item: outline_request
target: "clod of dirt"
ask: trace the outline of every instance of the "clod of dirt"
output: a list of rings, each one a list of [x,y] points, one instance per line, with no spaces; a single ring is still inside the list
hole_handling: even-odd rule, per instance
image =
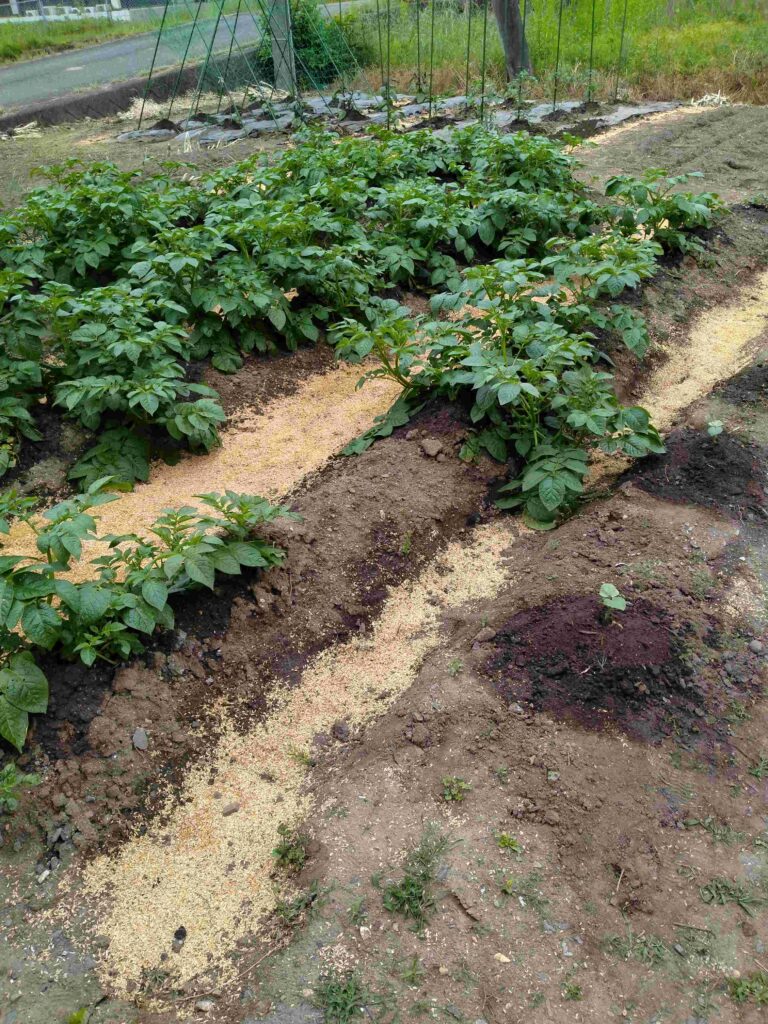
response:
[[[714,438],[701,431],[686,429],[673,432],[667,440],[667,454],[647,459],[628,475],[643,490],[661,497],[717,509],[740,520],[766,517],[765,471],[757,448],[727,434],[722,434]]]
[[[624,612],[607,618],[596,597],[571,597],[521,612],[499,628],[495,641],[497,652],[484,666],[497,689],[509,703],[522,701],[562,718],[572,719],[589,728],[600,729],[610,722],[637,738],[655,743],[672,730],[672,724],[688,728],[702,716],[703,695],[691,678],[692,672],[680,656],[681,642],[667,613],[640,599]]]

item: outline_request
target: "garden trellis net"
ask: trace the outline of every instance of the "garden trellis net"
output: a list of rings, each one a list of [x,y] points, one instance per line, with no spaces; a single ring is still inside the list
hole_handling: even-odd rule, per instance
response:
[[[550,102],[554,111],[564,98],[614,102],[622,96],[624,68],[641,48],[661,63],[670,32],[681,31],[695,18],[712,17],[722,6],[714,0],[541,0],[330,0],[323,5],[311,0],[167,0],[146,93],[150,95],[159,74],[165,75],[164,95],[169,96],[168,119],[178,114],[179,96],[192,94],[190,114],[197,115],[203,96],[206,104],[235,115],[257,104],[278,124],[281,111],[271,112],[274,99],[313,97],[312,113],[322,113],[334,96],[345,95],[350,106],[357,91],[380,96],[389,124],[392,102],[399,93],[426,102],[430,116],[437,99],[460,96],[482,117],[488,103],[503,99],[523,113],[529,99]],[[517,54],[503,53],[504,21],[518,19]],[[759,0],[729,0],[728,9],[749,16],[761,7]],[[295,114],[301,117],[309,110],[297,102]]]

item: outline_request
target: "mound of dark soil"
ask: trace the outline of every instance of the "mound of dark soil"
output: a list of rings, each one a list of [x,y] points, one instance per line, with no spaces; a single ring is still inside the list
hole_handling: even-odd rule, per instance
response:
[[[632,736],[656,742],[674,729],[690,729],[703,715],[703,694],[692,680],[692,672],[681,656],[681,642],[667,613],[642,599],[607,621],[598,598],[574,596],[518,613],[496,633],[496,653],[487,663],[485,669],[506,701],[530,703],[538,710],[546,710],[557,717],[572,719],[589,728],[601,728],[611,721]]]
[[[762,362],[749,367],[733,377],[715,389],[716,394],[728,402],[735,405],[744,404],[760,404],[768,402],[768,363]]]
[[[640,463],[626,477],[648,492],[667,499],[710,507],[741,520],[762,519],[768,516],[766,508],[765,470],[759,449],[725,433],[712,439],[707,433],[691,429],[673,431],[667,441],[667,453],[662,456],[654,456]]]

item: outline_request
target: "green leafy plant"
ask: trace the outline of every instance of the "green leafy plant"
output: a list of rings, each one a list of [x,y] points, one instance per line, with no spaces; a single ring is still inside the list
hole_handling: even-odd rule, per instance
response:
[[[522,854],[522,845],[516,838],[505,832],[497,833],[496,839],[497,845],[502,851],[518,856]]]
[[[723,433],[723,423],[719,420],[713,420],[708,422],[707,427],[707,432],[710,437],[716,437]]]
[[[620,200],[621,204],[614,208],[613,213],[620,229],[631,234],[640,228],[668,250],[693,251],[702,249],[702,242],[690,231],[710,227],[714,216],[724,206],[714,193],[697,194],[679,191],[678,187],[692,178],[701,177],[698,171],[669,177],[664,170],[653,168],[645,171],[640,180],[623,174],[608,179],[605,186],[606,195]]]
[[[717,877],[699,888],[700,896],[703,902],[715,906],[723,906],[730,903],[734,903],[750,916],[754,916],[754,907],[764,905],[766,900],[757,894],[751,886],[722,877]]]
[[[613,611],[625,611],[627,607],[627,601],[613,584],[603,583],[599,590],[599,595],[604,608]]]
[[[303,835],[290,829],[287,825],[281,824],[278,828],[278,833],[281,838],[272,853],[276,863],[280,868],[290,872],[297,872],[302,869],[308,857],[307,838]]]
[[[742,978],[729,978],[728,983],[728,994],[735,1002],[740,1003],[754,1002],[758,1006],[768,1006],[768,973],[759,971]]]
[[[442,778],[442,797],[445,802],[463,802],[466,796],[472,789],[471,785],[461,778],[454,776],[446,776]]]
[[[98,537],[93,510],[116,497],[103,491],[108,479],[95,480],[85,492],[55,505],[36,517],[34,503],[10,491],[0,501],[0,533],[8,531],[11,517],[21,520],[34,534],[39,555],[31,558],[0,554],[0,735],[21,750],[32,713],[42,713],[47,709],[48,683],[33,659],[36,650],[56,650],[65,658],[78,658],[88,666],[100,658],[111,662],[123,660],[144,649],[140,636],[149,636],[158,628],[171,628],[174,620],[169,600],[172,595],[199,585],[213,589],[217,573],[238,574],[243,566],[265,568],[281,563],[283,551],[253,536],[258,526],[279,516],[292,516],[288,509],[272,506],[262,498],[232,493],[201,496],[210,511],[202,513],[192,507],[166,511],[149,529],[149,538],[129,534]],[[90,560],[94,578],[75,584],[66,577],[72,560],[81,558],[84,543],[101,540],[108,552]]]
[[[580,985],[572,981],[567,981],[563,987],[563,999],[569,1001],[579,1001],[583,999],[583,990]]]
[[[334,971],[322,978],[314,991],[315,1004],[324,1011],[324,1019],[330,1024],[347,1024],[361,1014],[371,999],[371,995],[363,984],[358,974],[354,972],[342,972]]]
[[[0,814],[11,814],[17,809],[19,802],[19,793],[22,788],[35,786],[40,783],[40,776],[34,773],[25,773],[20,771],[14,762],[8,762],[0,770]]]

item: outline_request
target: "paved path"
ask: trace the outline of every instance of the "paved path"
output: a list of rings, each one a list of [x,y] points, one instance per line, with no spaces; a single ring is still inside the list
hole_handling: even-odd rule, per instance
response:
[[[70,92],[103,85],[149,73],[157,37],[157,32],[149,32],[102,44],[32,60],[18,62],[0,67],[0,108],[10,112],[15,106],[52,99]],[[190,34],[190,26],[185,24],[166,31],[158,53],[157,66],[168,67],[180,63]],[[203,58],[213,27],[213,19],[201,20],[191,38],[188,59]],[[240,15],[237,26],[237,42],[232,54],[237,54],[237,47],[260,39],[262,29],[252,17]],[[216,36],[216,49],[228,51],[235,17],[222,18]],[[325,9],[328,14],[360,5],[359,0],[342,0],[342,4],[332,3]]]

